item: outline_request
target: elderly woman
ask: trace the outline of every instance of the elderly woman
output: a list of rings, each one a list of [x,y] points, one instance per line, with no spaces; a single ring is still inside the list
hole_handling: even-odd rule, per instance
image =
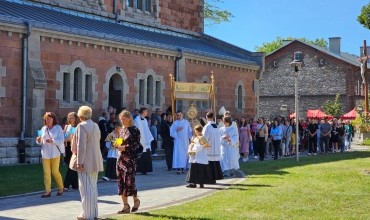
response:
[[[79,109],[77,114],[81,122],[77,125],[75,134],[74,134],[72,142],[72,153],[77,155],[77,166],[79,187],[82,203],[82,207],[83,211],[81,215],[76,218],[78,219],[93,219],[98,217],[98,210],[97,199],[98,195],[97,184],[98,172],[103,171],[103,163],[100,148],[100,131],[98,125],[91,120],[92,114],[91,108],[87,106],[81,106]]]
[[[119,195],[121,195],[124,206],[123,206],[122,210],[118,211],[117,214],[126,214],[137,211],[140,205],[140,201],[137,197],[137,191],[135,182],[136,164],[136,149],[142,147],[140,143],[140,132],[138,128],[134,126],[133,118],[130,112],[124,109],[119,115],[119,119],[121,120],[123,128],[120,130],[119,135],[123,140],[123,144],[117,147],[119,154],[117,161],[118,190]],[[134,205],[130,211],[130,206],[128,203],[128,196],[132,196],[134,203]]]
[[[69,165],[71,158],[72,154],[71,147],[71,142],[73,134],[71,134],[71,128],[76,128],[77,124],[79,123],[77,113],[71,111],[68,115],[67,120],[67,124],[64,128],[65,140],[65,149],[66,155],[64,159],[64,162]],[[74,189],[78,189],[78,178],[77,171],[68,168],[67,172],[64,179],[64,191],[68,191],[70,186]]]
[[[44,176],[45,194],[42,195],[41,198],[46,198],[51,196],[51,175],[53,175],[57,185],[58,191],[57,196],[61,196],[63,193],[63,183],[61,175],[59,171],[60,155],[65,152],[64,141],[64,136],[62,128],[58,124],[55,114],[51,112],[47,112],[44,116],[44,125],[41,130],[41,134],[36,140],[37,144],[41,144],[41,149],[42,161]]]

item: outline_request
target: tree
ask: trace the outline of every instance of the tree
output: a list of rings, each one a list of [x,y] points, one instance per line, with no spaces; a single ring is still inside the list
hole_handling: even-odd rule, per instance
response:
[[[216,5],[214,4],[219,3],[223,3],[223,1],[221,0],[206,0],[204,3],[204,17],[207,22],[206,26],[211,26],[217,24],[219,24],[223,22],[227,22],[231,21],[228,19],[234,17],[230,12],[226,10],[222,10]]]
[[[255,49],[258,52],[264,52],[267,54],[271,53],[271,52],[276,50],[283,46],[283,40],[298,40],[307,43],[317,45],[322,47],[326,47],[328,46],[328,42],[323,38],[319,39],[311,40],[304,38],[297,38],[289,37],[285,38],[285,39],[279,36],[276,39],[271,42],[266,43],[265,41],[262,45],[263,46],[255,46],[254,50]]]
[[[340,94],[337,94],[333,103],[331,100],[327,100],[325,104],[322,107],[325,113],[331,116],[338,117],[342,115],[344,113],[341,110],[343,106],[343,105],[339,103]]]
[[[357,17],[357,21],[365,27],[365,28],[370,29],[370,3],[362,7],[360,15]]]

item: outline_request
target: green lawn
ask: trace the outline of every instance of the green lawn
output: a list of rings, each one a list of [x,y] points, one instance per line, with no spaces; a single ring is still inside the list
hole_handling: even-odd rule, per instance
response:
[[[0,181],[0,196],[6,196],[26,193],[44,190],[43,175],[43,171],[42,164],[34,164],[28,165],[27,163],[23,165],[9,166],[0,166],[0,172],[1,176]],[[60,170],[63,180],[65,175],[67,171],[67,165],[60,165]],[[56,188],[56,186],[53,176],[52,179],[52,188]],[[99,172],[99,180],[103,176],[104,172]]]
[[[118,216],[112,219],[198,219],[206,220],[211,219],[329,219],[370,219],[369,209],[370,205],[370,176],[364,172],[370,167],[370,152],[361,152],[341,153],[300,158],[300,162],[296,163],[294,158],[266,162],[244,163],[241,168],[248,176],[247,180],[233,186],[229,189],[223,190],[205,198],[181,205],[153,211],[124,216]],[[159,200],[161,195],[157,195]]]

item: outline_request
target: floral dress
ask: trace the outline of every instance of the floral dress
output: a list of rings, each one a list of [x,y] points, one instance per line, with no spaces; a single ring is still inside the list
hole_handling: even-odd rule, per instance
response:
[[[124,146],[126,146],[125,151],[122,151],[117,160],[117,165],[118,187],[118,195],[124,195],[125,197],[130,196],[137,196],[137,190],[135,182],[136,168],[136,157],[135,150],[139,147],[140,143],[140,133],[139,129],[134,126],[126,128],[122,128],[119,132],[119,137],[123,138],[124,142]]]

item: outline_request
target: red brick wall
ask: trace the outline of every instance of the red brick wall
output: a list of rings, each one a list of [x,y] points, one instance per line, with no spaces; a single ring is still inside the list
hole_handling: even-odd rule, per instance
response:
[[[0,82],[2,87],[6,87],[6,97],[1,97],[0,118],[0,137],[7,137],[11,136],[15,137],[19,136],[21,120],[21,92],[22,82],[21,78],[22,72],[22,39],[18,37],[18,33],[12,33],[12,37],[8,37],[8,32],[4,31],[0,31],[0,59],[2,59],[2,67],[6,67],[6,77],[1,77]]]
[[[86,68],[94,68],[99,78],[98,82],[93,90],[98,93],[98,99],[95,103],[93,118],[97,119],[101,114],[102,109],[106,109],[107,106],[102,106],[102,101],[106,100],[106,95],[103,91],[103,85],[107,71],[113,66],[120,66],[126,74],[129,87],[129,94],[126,95],[126,99],[129,104],[129,111],[135,109],[134,97],[136,90],[134,83],[137,73],[144,73],[149,69],[153,69],[156,74],[164,76],[166,87],[163,92],[166,102],[162,108],[166,108],[171,102],[169,94],[169,69],[173,73],[175,61],[172,59],[163,58],[149,57],[148,53],[145,57],[141,52],[138,56],[135,51],[132,55],[128,50],[125,54],[122,51],[116,52],[115,48],[110,51],[106,48],[102,50],[98,47],[93,50],[93,45],[89,45],[89,48],[85,48],[85,44],[81,43],[82,44],[78,47],[75,41],[71,46],[65,41],[61,45],[57,39],[52,44],[48,37],[41,44],[41,60],[47,83],[47,89],[45,93],[45,110],[55,112],[60,119],[67,115],[71,111],[77,111],[77,109],[59,109],[59,100],[55,99],[56,90],[59,90],[60,86],[58,81],[56,81],[56,74],[60,69],[60,65],[71,65],[74,61],[79,60],[83,62]]]
[[[200,27],[200,23],[203,23],[203,19],[201,18],[199,13],[203,11],[203,7],[199,5],[199,0],[160,0],[159,3],[161,10],[159,16],[163,25],[165,25],[197,32],[203,32],[202,28]]]
[[[211,71],[214,71],[215,83],[217,88],[216,101],[216,113],[218,114],[219,109],[224,106],[226,110],[230,111],[233,117],[245,116],[249,118],[255,115],[256,111],[255,106],[256,99],[255,94],[253,90],[252,84],[256,77],[256,74],[248,72],[212,66],[202,64],[198,63],[199,64],[187,62],[186,65],[186,77],[188,82],[193,82],[196,80],[200,80],[203,76],[207,76],[211,80]],[[239,80],[243,81],[244,86],[245,94],[244,98],[245,106],[242,113],[237,114],[237,110],[235,106],[236,97],[235,93],[236,85]]]

